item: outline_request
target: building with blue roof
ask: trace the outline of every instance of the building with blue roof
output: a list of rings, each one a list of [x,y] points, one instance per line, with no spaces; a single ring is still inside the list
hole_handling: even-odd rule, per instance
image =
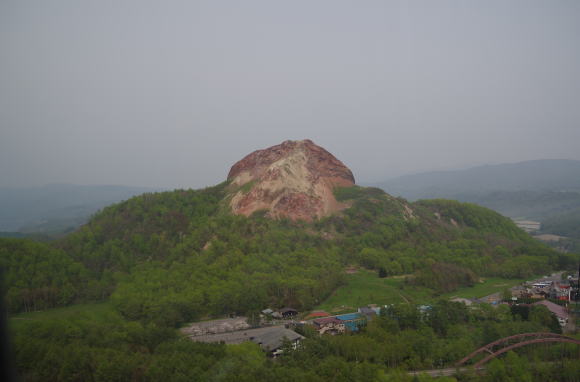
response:
[[[358,313],[350,313],[346,314],[338,315],[335,317],[341,320],[346,321],[354,320],[362,318],[362,316]]]
[[[336,316],[336,318],[342,321],[347,329],[355,332],[358,331],[360,327],[366,325],[366,320],[364,316],[359,313],[350,313]]]

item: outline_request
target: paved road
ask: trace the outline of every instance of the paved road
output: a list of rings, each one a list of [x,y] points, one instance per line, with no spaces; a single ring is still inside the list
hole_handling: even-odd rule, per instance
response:
[[[408,374],[414,376],[422,374],[426,374],[432,377],[449,376],[454,375],[458,373],[463,373],[474,369],[472,368],[463,367],[459,368],[451,368],[439,369],[425,370],[409,371]],[[483,367],[477,370],[486,370]]]

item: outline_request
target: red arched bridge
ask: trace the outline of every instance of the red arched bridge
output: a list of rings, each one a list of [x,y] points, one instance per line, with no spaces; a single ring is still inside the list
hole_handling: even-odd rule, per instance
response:
[[[469,361],[473,360],[481,354],[487,354],[486,356],[475,363],[474,368],[478,369],[492,359],[511,350],[521,347],[534,344],[554,342],[565,343],[571,343],[580,345],[580,341],[571,337],[553,333],[543,332],[538,332],[534,333],[524,333],[503,338],[490,343],[478,349],[461,360],[456,365],[456,367],[460,367],[466,365]]]

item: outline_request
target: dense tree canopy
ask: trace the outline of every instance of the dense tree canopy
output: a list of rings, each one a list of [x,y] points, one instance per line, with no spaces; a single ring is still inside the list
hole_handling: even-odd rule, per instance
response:
[[[174,328],[184,322],[210,316],[252,312],[268,307],[290,306],[304,311],[319,304],[344,282],[344,268],[352,264],[381,271],[383,276],[408,274],[409,281],[441,293],[475,283],[480,275],[524,277],[555,268],[561,269],[575,265],[576,256],[560,254],[534,241],[510,221],[485,208],[446,200],[423,201],[411,204],[371,188],[352,187],[336,190],[337,199],[352,206],[339,214],[311,223],[268,219],[260,212],[248,217],[231,215],[227,203],[227,183],[203,190],[186,190],[142,195],[104,209],[76,232],[57,242],[41,243],[19,239],[0,239],[0,265],[4,274],[5,300],[11,312],[37,310],[80,302],[108,300],[114,310],[102,321],[83,316],[65,320],[23,321],[13,330],[18,368],[30,380],[278,380],[408,380],[392,368],[427,368],[447,365],[473,347],[507,334],[553,327],[543,311],[522,317],[501,309],[467,311],[464,306],[440,301],[426,316],[411,305],[392,306],[358,335],[320,338],[307,332],[303,348],[288,353],[279,363],[271,363],[253,343],[234,346],[196,344],[177,338]]]
[[[549,269],[566,267],[574,262],[574,257],[557,256],[554,251],[534,241],[506,218],[484,207],[445,200],[421,201],[411,204],[373,188],[352,187],[335,189],[337,199],[352,206],[339,214],[311,223],[268,219],[258,212],[249,218],[230,214],[227,202],[228,184],[224,183],[211,188],[144,194],[104,209],[76,232],[53,244],[41,244],[23,240],[5,239],[0,241],[1,262],[6,273],[7,300],[10,311],[25,311],[85,301],[103,300],[112,294],[113,305],[128,318],[173,325],[207,315],[217,316],[258,310],[267,306],[291,306],[303,310],[317,305],[343,282],[343,266],[354,264],[381,271],[383,275],[415,274],[415,282],[441,292],[448,292],[460,286],[473,285],[479,276],[527,277]]]
[[[550,316],[545,307],[534,307],[525,317],[506,306],[496,308],[486,305],[471,309],[460,303],[440,301],[433,304],[430,311],[421,311],[414,305],[404,304],[391,306],[370,322],[359,333],[336,336],[320,335],[309,327],[297,328],[306,338],[296,350],[287,344],[283,355],[275,361],[268,358],[257,345],[251,342],[235,345],[197,343],[178,336],[172,329],[152,323],[146,324],[135,321],[127,321],[113,311],[96,318],[92,315],[77,315],[67,319],[25,320],[19,321],[14,336],[17,368],[27,381],[91,380],[98,381],[213,381],[415,381],[406,371],[450,367],[461,358],[483,345],[503,337],[524,332],[548,331],[552,329]],[[527,347],[514,354],[490,363],[488,376],[462,375],[460,380],[475,381],[511,380],[517,370],[524,370],[529,381],[568,381],[578,375],[577,349],[573,345],[561,344],[548,347]],[[546,362],[530,362],[539,358]]]
[[[6,291],[6,303],[11,311],[31,311],[44,309],[62,305],[67,305],[84,296],[82,290],[79,286],[86,283],[88,270],[80,263],[75,261],[61,250],[53,248],[45,244],[21,239],[0,239],[0,268],[3,278],[3,286]]]

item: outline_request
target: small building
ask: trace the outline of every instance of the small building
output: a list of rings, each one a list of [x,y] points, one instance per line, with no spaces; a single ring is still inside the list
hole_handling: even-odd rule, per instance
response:
[[[290,308],[284,308],[283,310],[282,308],[279,312],[283,318],[291,318],[295,317],[298,313],[298,311],[294,309]]]
[[[336,316],[336,318],[342,321],[347,329],[354,332],[358,331],[360,327],[366,325],[366,320],[364,316],[359,313],[350,313]]]
[[[559,283],[555,283],[552,287],[550,291],[550,298],[558,300],[567,301],[569,300],[570,292],[570,286],[569,284]]]
[[[480,299],[481,302],[486,303],[493,305],[497,305],[502,299],[502,297],[500,293],[493,293],[493,294],[486,296]]]
[[[529,288],[519,285],[521,286],[516,286],[511,288],[511,293],[512,297],[518,298],[526,298],[530,297],[531,294]]]
[[[532,298],[537,298],[542,299],[549,298],[550,296],[550,287],[543,287],[541,288],[534,288],[532,291]]]
[[[419,310],[419,313],[423,313],[423,314],[431,312],[433,309],[434,308],[430,305],[420,305],[416,308]]]
[[[272,309],[268,308],[261,311],[261,313],[265,315],[271,315],[274,311]]]
[[[313,320],[314,325],[320,334],[332,334],[332,335],[345,333],[346,329],[344,322],[335,317],[328,317],[326,318],[322,318]]]
[[[450,300],[451,302],[455,302],[462,303],[467,306],[471,306],[473,303],[473,301],[465,298],[464,298],[457,297]]]
[[[299,343],[305,337],[289,329],[283,328],[273,328],[273,329],[250,338],[251,341],[259,344],[262,349],[274,357],[282,353],[282,347],[284,343],[284,339],[290,341],[294,349],[296,349]]]
[[[369,307],[360,307],[357,312],[365,316],[367,320],[370,320],[376,316],[376,313],[374,309]]]

